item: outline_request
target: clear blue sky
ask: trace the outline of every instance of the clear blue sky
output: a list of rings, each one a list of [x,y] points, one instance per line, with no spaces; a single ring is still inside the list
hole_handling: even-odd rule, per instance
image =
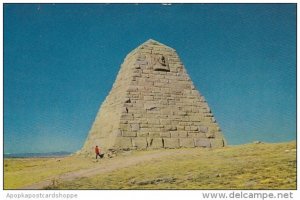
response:
[[[80,149],[85,139],[100,105],[110,90],[125,56],[133,49],[150,38],[154,39],[176,49],[194,83],[207,100],[229,144],[241,144],[259,140],[267,142],[281,142],[296,139],[296,4],[174,4],[167,6],[156,4],[124,4],[4,4],[4,153],[67,151],[74,151]]]

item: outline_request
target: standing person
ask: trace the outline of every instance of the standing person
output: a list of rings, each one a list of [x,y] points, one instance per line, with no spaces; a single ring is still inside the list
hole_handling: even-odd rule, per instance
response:
[[[97,145],[95,148],[96,158],[97,159],[98,155],[101,159],[100,152],[101,152],[100,147],[99,149]]]

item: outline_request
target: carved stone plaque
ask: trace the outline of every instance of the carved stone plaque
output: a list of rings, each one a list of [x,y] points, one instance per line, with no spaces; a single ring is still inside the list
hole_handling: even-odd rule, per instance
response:
[[[161,55],[151,55],[151,63],[154,71],[164,71],[168,72],[170,71],[167,59],[165,56]]]

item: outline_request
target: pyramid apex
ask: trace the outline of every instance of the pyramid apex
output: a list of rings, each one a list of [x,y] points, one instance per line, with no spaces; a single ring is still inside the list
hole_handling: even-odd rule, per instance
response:
[[[143,43],[134,50],[137,50],[143,48],[146,46],[160,46],[168,49],[175,52],[176,50],[166,45],[155,40],[150,38],[151,39],[149,39]]]
[[[143,44],[147,44],[145,43],[150,44],[148,43],[153,44],[161,44],[161,43],[155,40],[150,38],[151,39],[149,39]]]
[[[159,42],[155,40],[150,38],[151,39],[149,39],[140,46],[142,46],[146,44],[155,45],[159,45],[168,47],[168,46]]]
[[[125,58],[126,59],[130,57],[136,53],[138,51],[142,49],[149,48],[151,46],[161,47],[169,50],[173,52],[176,52],[176,50],[166,45],[155,40],[150,38],[151,39],[149,39],[131,51]]]

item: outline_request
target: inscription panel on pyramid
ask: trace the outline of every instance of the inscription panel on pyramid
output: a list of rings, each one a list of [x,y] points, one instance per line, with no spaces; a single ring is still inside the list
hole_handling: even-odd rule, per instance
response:
[[[187,73],[184,66],[175,50],[154,40],[149,40],[140,46],[127,55],[122,65],[112,89],[100,108],[84,145],[81,151],[87,153],[92,151],[93,147],[97,145],[107,150],[112,149],[128,150],[129,149],[146,149],[169,148],[192,147],[204,147],[208,148],[221,147],[225,146],[225,140],[221,131],[206,101],[196,88]]]

